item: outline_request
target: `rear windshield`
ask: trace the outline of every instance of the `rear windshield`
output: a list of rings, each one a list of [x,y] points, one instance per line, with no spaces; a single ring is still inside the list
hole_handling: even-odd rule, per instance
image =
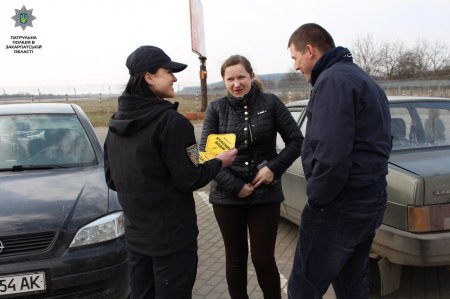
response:
[[[423,148],[441,146],[448,146],[450,143],[450,102],[411,102],[407,103],[400,103],[390,104],[391,118],[391,133],[393,137],[393,149]]]
[[[97,164],[95,152],[87,135],[76,116],[71,114],[38,114],[36,115],[12,115],[0,116],[0,168],[6,168],[18,165],[33,166],[77,167]]]

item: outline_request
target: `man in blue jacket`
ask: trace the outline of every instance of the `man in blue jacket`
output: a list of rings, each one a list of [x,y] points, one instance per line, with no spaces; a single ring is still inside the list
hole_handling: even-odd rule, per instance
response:
[[[308,202],[302,213],[299,236],[292,272],[288,284],[288,298],[322,298],[331,283],[338,298],[369,298],[368,277],[368,258],[375,231],[380,226],[386,205],[386,184],[387,164],[391,149],[390,124],[390,115],[387,98],[384,92],[363,70],[353,63],[352,56],[348,49],[335,46],[331,35],[319,25],[311,23],[302,25],[290,37],[288,44],[295,68],[303,74],[313,87],[307,110],[306,134],[302,147],[302,162],[307,182],[307,190]]]

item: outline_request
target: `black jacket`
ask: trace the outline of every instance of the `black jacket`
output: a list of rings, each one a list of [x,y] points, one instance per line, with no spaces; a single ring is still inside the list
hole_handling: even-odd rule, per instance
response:
[[[126,217],[126,238],[129,248],[138,253],[156,256],[161,256],[173,253],[186,247],[196,240],[198,233],[194,201],[192,191],[204,186],[217,174],[221,167],[221,160],[214,159],[203,165],[198,165],[198,151],[192,124],[183,116],[176,111],[176,105],[162,99],[131,96],[120,96],[118,112],[111,118],[105,144],[105,173],[108,186],[117,192]]]
[[[311,80],[313,88],[307,110],[308,120],[302,150],[302,161],[307,182],[307,189],[308,201],[312,206],[324,206],[339,198],[365,196],[369,196],[385,188],[388,160],[391,149],[390,124],[390,113],[387,99],[383,90],[360,68],[352,62],[351,54],[346,48],[338,47],[327,52],[317,61],[312,71]]]
[[[211,183],[210,202],[214,204],[234,205],[278,203],[284,200],[281,185],[279,178],[294,161],[299,157],[303,138],[298,126],[284,104],[273,94],[262,93],[253,88],[244,98],[239,99],[229,96],[211,102],[207,109],[204,121],[200,148],[204,150],[208,134],[236,133],[236,147],[238,151],[237,157],[231,166],[226,169],[222,169],[215,179]],[[257,188],[252,195],[244,199],[236,197],[245,183],[251,183],[257,172],[257,165],[265,160],[268,162],[268,166],[278,179],[277,183],[269,185],[264,184]],[[287,146],[277,155],[276,144],[277,131],[282,137]]]

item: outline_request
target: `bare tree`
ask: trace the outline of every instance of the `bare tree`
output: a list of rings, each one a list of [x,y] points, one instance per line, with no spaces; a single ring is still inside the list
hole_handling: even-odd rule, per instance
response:
[[[419,37],[416,41],[416,42],[412,50],[413,53],[415,54],[417,73],[423,76],[429,69],[429,67],[427,57],[427,53],[429,49],[428,41],[426,39]]]
[[[407,79],[414,78],[423,77],[423,66],[421,65],[421,61],[420,54],[413,50],[409,50],[402,52],[399,56],[397,60],[397,64],[395,72],[395,77],[399,79]]]
[[[449,48],[444,41],[435,40],[435,41],[429,44],[428,50],[425,57],[426,57],[427,63],[428,66],[430,71],[436,72],[442,69],[446,66],[446,62],[450,59],[450,53]]]
[[[393,79],[395,75],[395,72],[400,54],[403,52],[406,47],[404,43],[399,41],[396,41],[392,43],[386,41],[381,44],[379,53],[379,57],[380,63],[379,61],[380,72],[389,79]]]
[[[377,43],[374,40],[372,32],[367,34],[358,36],[356,40],[353,45],[353,55],[356,63],[365,71],[372,76],[379,74],[379,69],[378,67],[380,62],[379,58],[378,47]]]
[[[353,46],[353,52],[355,60],[369,75],[387,77],[388,79],[401,78],[417,78],[429,76],[431,71],[435,74],[443,71],[447,66],[450,56],[449,48],[445,42],[441,41],[436,41],[432,43],[425,39],[418,37],[413,47],[407,47],[404,42],[399,41],[391,42],[386,41],[379,43],[375,41],[372,32],[357,38]]]

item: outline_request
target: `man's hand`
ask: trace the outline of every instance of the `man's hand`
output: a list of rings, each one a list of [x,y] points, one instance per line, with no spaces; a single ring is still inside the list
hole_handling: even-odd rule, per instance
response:
[[[259,187],[262,184],[271,184],[273,181],[274,177],[274,173],[266,166],[264,166],[264,167],[260,169],[252,182],[252,184],[255,189]]]
[[[235,148],[229,151],[224,151],[218,154],[215,158],[216,158],[222,161],[222,167],[220,168],[224,168],[230,166],[235,159],[238,151]]]
[[[238,195],[239,198],[243,198],[248,196],[252,194],[254,190],[254,187],[249,183],[248,183],[243,186]]]

